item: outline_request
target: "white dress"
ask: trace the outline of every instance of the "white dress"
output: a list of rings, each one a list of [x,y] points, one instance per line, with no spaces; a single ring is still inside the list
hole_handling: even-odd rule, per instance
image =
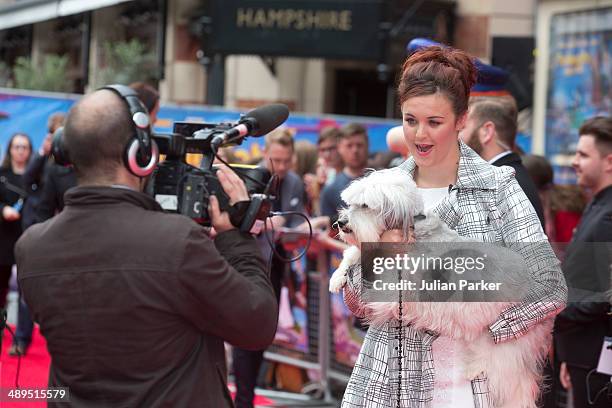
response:
[[[440,336],[432,343],[432,353],[434,361],[435,375],[433,394],[432,408],[474,408],[474,399],[470,380],[462,378],[463,364],[462,358],[463,352],[463,348],[462,344],[448,337]],[[429,210],[435,207],[448,193],[448,188],[444,187],[442,188],[418,188],[419,191],[423,198],[425,210]]]

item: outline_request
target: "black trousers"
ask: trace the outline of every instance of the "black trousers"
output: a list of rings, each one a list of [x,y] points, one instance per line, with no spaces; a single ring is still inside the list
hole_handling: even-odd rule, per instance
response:
[[[612,401],[607,398],[608,391],[602,391],[600,395],[596,400],[594,405],[589,405],[587,397],[587,375],[590,370],[568,365],[572,386],[574,408],[608,408],[612,406]],[[610,383],[610,377],[594,372],[589,378],[589,383],[588,381],[591,402],[594,400],[598,392],[608,385],[608,387],[612,386]]]
[[[257,384],[257,380],[263,361],[264,350],[251,351],[233,347],[232,353],[233,365],[233,371],[235,379],[236,389],[235,408],[253,408],[254,390]],[[279,303],[283,277],[288,265],[274,257],[271,267],[270,279]],[[285,256],[282,252],[281,255]]]
[[[6,300],[8,292],[9,286],[9,282],[11,277],[12,269],[12,265],[0,265],[0,309],[4,309],[6,304]]]
[[[232,351],[233,363],[233,368],[235,379],[236,389],[235,408],[253,408],[254,390],[256,386],[258,376],[263,360],[263,350],[259,351],[254,351],[246,350],[234,347]]]

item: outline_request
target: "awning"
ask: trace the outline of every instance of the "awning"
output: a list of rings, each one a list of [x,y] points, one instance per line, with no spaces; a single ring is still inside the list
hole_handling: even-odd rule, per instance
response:
[[[12,4],[0,7],[0,30],[26,25],[92,10],[110,6],[132,0],[26,0],[22,0]]]

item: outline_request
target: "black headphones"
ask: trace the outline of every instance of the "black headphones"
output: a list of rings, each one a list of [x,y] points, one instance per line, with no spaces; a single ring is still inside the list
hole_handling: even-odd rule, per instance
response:
[[[136,176],[141,177],[145,177],[152,173],[156,166],[159,155],[159,151],[157,145],[150,135],[150,120],[148,112],[138,97],[137,92],[127,86],[116,84],[102,87],[98,90],[109,90],[121,97],[128,107],[134,127],[134,135],[128,142],[125,148],[123,158],[124,164],[129,171]],[[63,139],[64,129],[60,128],[54,133],[52,145],[52,153],[56,162],[61,165],[65,165],[70,164],[69,153],[65,147]]]
[[[71,161],[64,143],[64,127],[62,126],[57,128],[52,137],[51,154],[53,156],[55,163],[63,166],[67,166],[71,164]]]

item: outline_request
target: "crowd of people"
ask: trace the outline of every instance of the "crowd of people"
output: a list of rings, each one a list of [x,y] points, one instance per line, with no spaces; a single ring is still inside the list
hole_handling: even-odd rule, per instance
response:
[[[272,211],[289,213],[268,218],[269,226],[256,239],[236,230],[214,199],[210,201],[215,235],[212,241],[193,222],[163,213],[153,199],[142,194],[143,182],[123,161],[125,143],[132,138],[133,120],[125,113],[127,96],[102,89],[81,99],[69,113],[50,116],[45,140],[35,153],[29,137],[19,132],[10,138],[0,170],[0,244],[0,300],[4,306],[13,264],[17,263],[20,293],[18,328],[9,355],[27,355],[34,320],[43,327],[52,359],[50,385],[70,385],[74,402],[96,407],[111,403],[135,406],[190,406],[205,395],[211,407],[232,405],[227,392],[223,340],[232,344],[232,370],[236,385],[235,407],[251,407],[264,353],[274,335],[282,284],[291,282],[292,266],[280,258],[288,255],[275,232],[287,227],[304,233],[309,227],[296,212],[308,217],[318,240],[339,252],[348,246],[337,239],[336,223],[343,189],[370,170],[399,166],[411,175],[427,205],[462,236],[511,246],[521,242],[549,242],[562,263],[553,256],[528,265],[541,284],[537,297],[542,302],[520,306],[490,324],[494,343],[512,342],[536,325],[554,321],[554,330],[540,400],[545,407],[558,407],[558,390],[572,390],[574,408],[610,406],[600,392],[611,378],[595,371],[604,337],[612,335],[609,300],[612,232],[612,117],[593,117],[581,126],[573,167],[576,171],[577,185],[555,185],[552,164],[544,157],[522,153],[516,144],[518,110],[512,96],[469,97],[477,73],[468,55],[460,51],[436,47],[413,54],[404,65],[398,91],[404,125],[388,132],[389,152],[369,153],[368,129],[357,123],[321,128],[316,144],[303,140],[290,129],[282,127],[266,135],[263,156],[253,162],[267,169],[281,180]],[[449,377],[445,386],[431,379],[432,372],[410,372],[395,361],[419,361],[424,371],[428,361],[438,367],[462,367],[458,359],[440,361],[440,355],[460,355],[463,347],[451,338],[409,329],[391,317],[384,326],[370,327],[343,400],[343,407],[404,406],[464,407],[493,406],[485,372],[470,380]],[[72,158],[72,167],[53,163],[51,137],[63,125],[66,141],[72,152],[88,150],[96,154]],[[247,199],[243,182],[223,165],[218,177],[232,204]],[[159,104],[158,92],[142,83],[131,85],[154,124]],[[358,292],[348,284],[344,295],[350,310],[362,310]],[[397,329],[412,336],[411,344],[391,347]],[[230,147],[218,152],[226,161],[237,162]],[[382,240],[397,241],[391,230]],[[116,236],[129,243],[117,248]],[[100,106],[114,106],[113,114]],[[16,241],[26,231],[15,251]]]

